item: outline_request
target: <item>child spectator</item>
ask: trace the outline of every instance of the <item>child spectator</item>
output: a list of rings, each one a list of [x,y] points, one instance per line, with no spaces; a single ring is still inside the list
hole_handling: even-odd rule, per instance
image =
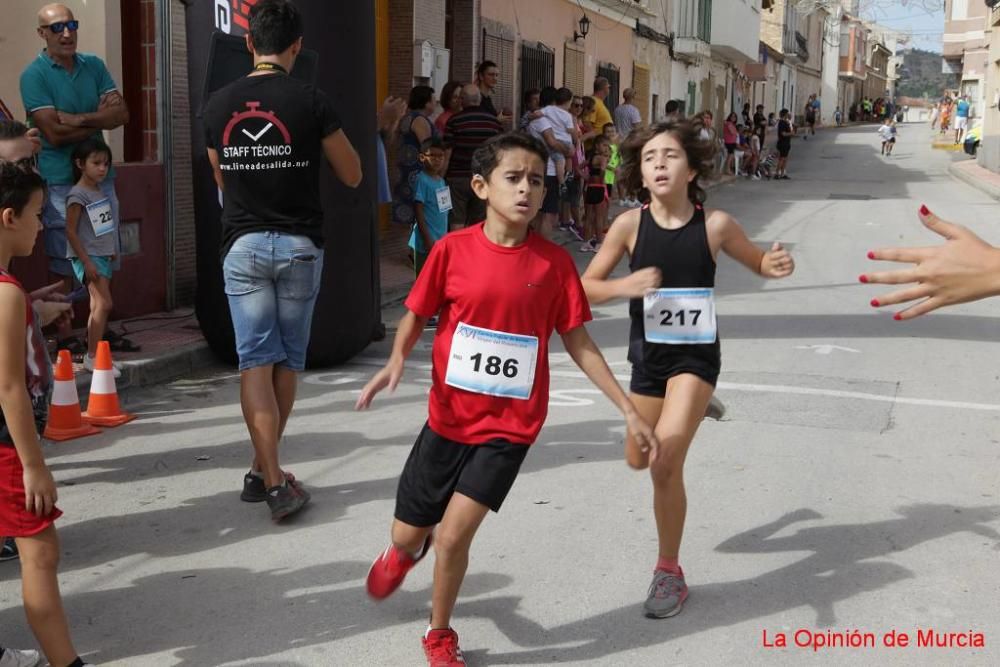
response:
[[[72,153],[72,165],[75,184],[66,197],[66,230],[72,267],[78,281],[87,287],[90,297],[87,349],[83,362],[86,369],[92,372],[98,343],[103,339],[113,304],[111,293],[112,264],[116,258],[116,240],[118,233],[118,221],[114,217],[111,201],[103,194],[100,185],[107,176],[112,160],[111,149],[100,139],[92,138],[78,144]],[[114,377],[120,377],[120,369],[113,367]]]
[[[749,137],[750,165],[749,164],[748,175],[754,180],[760,180],[760,167],[762,146],[760,137],[756,132],[752,132]]]
[[[584,243],[580,248],[580,252],[596,252],[599,248],[599,241],[602,234],[601,226],[607,217],[607,211],[609,203],[609,196],[605,181],[605,175],[611,155],[611,144],[605,136],[596,137],[593,147],[588,156],[588,178],[584,198],[585,208],[584,231]]]
[[[617,171],[621,163],[619,148],[619,138],[616,127],[613,123],[607,123],[602,129],[602,136],[609,142],[609,157],[605,173],[605,182],[609,200],[615,197],[615,188],[617,177]],[[601,234],[607,229],[608,225],[607,213],[601,222]],[[619,205],[623,207],[627,205],[623,197],[620,197]]]
[[[415,275],[419,275],[430,251],[436,241],[440,240],[448,231],[448,216],[452,206],[450,189],[443,177],[446,160],[446,148],[442,139],[434,137],[424,141],[419,159],[424,167],[418,175],[414,190],[415,212],[416,220],[409,241],[409,247],[413,250]]]

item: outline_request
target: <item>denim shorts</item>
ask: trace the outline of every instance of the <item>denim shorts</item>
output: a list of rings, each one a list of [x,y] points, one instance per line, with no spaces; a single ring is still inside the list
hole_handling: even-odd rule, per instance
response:
[[[304,370],[314,307],[320,285],[324,255],[309,238],[273,231],[245,234],[237,239],[227,254],[223,263],[224,281],[234,327],[240,371],[276,363],[294,371]]]
[[[49,270],[58,275],[70,277],[74,275],[74,270],[68,257],[68,243],[66,233],[66,199],[73,185],[50,185],[47,189],[47,195],[42,215],[44,244],[49,263]],[[120,226],[121,223],[119,204],[115,189],[115,180],[107,179],[100,184],[101,192],[111,200],[112,214]],[[112,270],[119,270],[121,265],[120,236],[116,231],[116,258],[112,264]]]

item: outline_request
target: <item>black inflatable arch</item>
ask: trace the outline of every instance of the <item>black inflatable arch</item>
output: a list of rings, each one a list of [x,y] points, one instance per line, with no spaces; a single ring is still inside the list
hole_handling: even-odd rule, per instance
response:
[[[361,351],[381,331],[377,231],[375,223],[375,146],[376,126],[373,0],[295,0],[305,17],[304,51],[291,75],[313,82],[331,97],[343,122],[345,132],[361,156],[364,179],[360,187],[352,190],[339,184],[326,164],[320,173],[326,240],[322,284],[315,311],[307,363],[312,368],[342,363]],[[247,17],[233,8],[233,3],[245,8],[256,1],[196,0],[187,4],[187,24],[197,256],[196,312],[203,334],[214,353],[227,362],[236,363],[235,342],[218,253],[221,239],[219,196],[205,150],[201,113],[207,94],[250,72],[252,63],[243,43]]]

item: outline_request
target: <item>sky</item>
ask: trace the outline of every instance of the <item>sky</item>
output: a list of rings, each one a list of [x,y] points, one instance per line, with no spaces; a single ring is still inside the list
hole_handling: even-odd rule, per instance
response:
[[[929,51],[941,52],[942,35],[944,26],[943,0],[861,0],[861,13],[863,18],[872,20],[891,29],[912,35],[911,46]],[[970,0],[974,2],[983,0]]]

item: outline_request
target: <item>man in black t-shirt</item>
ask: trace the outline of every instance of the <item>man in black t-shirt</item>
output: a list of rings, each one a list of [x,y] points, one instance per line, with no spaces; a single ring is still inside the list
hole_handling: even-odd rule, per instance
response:
[[[290,0],[262,0],[250,9],[247,45],[253,56],[254,72],[213,94],[205,110],[206,145],[217,183],[223,194],[221,255],[226,292],[233,320],[241,377],[241,404],[256,456],[245,478],[241,499],[250,502],[267,501],[275,522],[300,510],[310,496],[291,474],[281,471],[277,447],[295,400],[297,376],[304,368],[313,311],[320,284],[323,262],[323,217],[319,187],[320,160],[327,158],[336,176],[349,187],[357,187],[362,177],[359,157],[342,130],[341,123],[326,94],[312,86],[288,76],[302,47],[302,16]]]
[[[762,150],[765,143],[767,124],[767,119],[764,113],[764,105],[757,105],[753,118],[754,132],[759,137]]]
[[[789,117],[789,109],[782,109],[779,114],[779,121],[777,125],[777,133],[778,137],[776,146],[779,154],[778,164],[776,170],[776,179],[789,179],[786,172],[787,160],[791,146],[791,138],[795,134]]]

